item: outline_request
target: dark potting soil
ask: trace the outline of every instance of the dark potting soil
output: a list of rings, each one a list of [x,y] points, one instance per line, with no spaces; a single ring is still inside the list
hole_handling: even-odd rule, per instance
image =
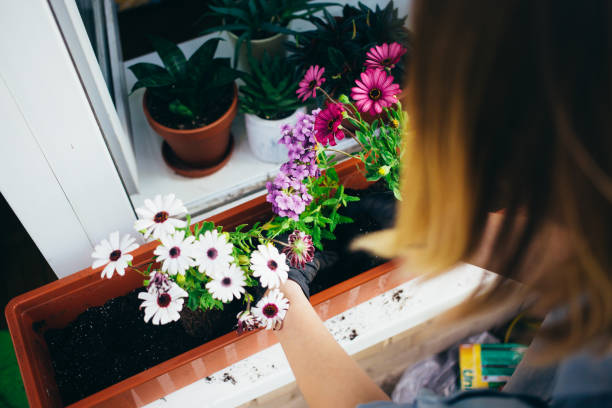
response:
[[[234,330],[236,315],[242,307],[241,302],[233,302],[225,306],[224,311],[207,311],[204,327],[212,329],[197,330],[197,337],[188,334],[182,325],[193,316],[186,316],[177,322],[159,326],[144,322],[144,312],[139,309],[141,301],[136,296],[144,288],[139,288],[124,296],[112,299],[100,306],[87,309],[65,328],[48,330],[44,333],[55,372],[55,378],[64,404],[68,405],[178,355]],[[339,261],[330,268],[320,271],[311,285],[311,294],[316,293],[383,263],[383,259],[360,252],[349,252],[348,247],[355,237],[379,229],[375,221],[364,214],[355,223],[339,225],[335,232],[337,240],[324,243],[326,250],[333,250],[339,253]],[[378,190],[376,185],[368,190],[360,191],[347,191],[348,194],[362,196],[373,190]]]
[[[230,107],[234,97],[233,88],[229,87],[214,97],[218,97],[201,115],[197,115],[191,119],[187,119],[184,117],[173,113],[168,109],[169,102],[157,97],[151,93],[147,93],[147,107],[151,116],[158,122],[163,125],[172,129],[185,130],[201,128],[214,122],[220,118]]]

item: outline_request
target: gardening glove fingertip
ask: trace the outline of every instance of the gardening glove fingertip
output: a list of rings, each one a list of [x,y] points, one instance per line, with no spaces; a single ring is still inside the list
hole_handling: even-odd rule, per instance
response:
[[[310,290],[309,285],[315,278],[319,270],[325,269],[333,265],[338,260],[338,254],[332,251],[316,251],[314,258],[310,261],[305,263],[302,268],[297,268],[290,266],[288,277],[299,285],[307,298],[310,298]]]

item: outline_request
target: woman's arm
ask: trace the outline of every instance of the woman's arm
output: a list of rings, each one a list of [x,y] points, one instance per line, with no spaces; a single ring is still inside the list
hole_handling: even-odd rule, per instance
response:
[[[354,408],[357,404],[390,399],[367,375],[336,341],[323,324],[298,284],[289,280],[280,288],[291,302],[285,318],[283,328],[276,333],[295,376],[297,383],[309,406],[314,407]]]

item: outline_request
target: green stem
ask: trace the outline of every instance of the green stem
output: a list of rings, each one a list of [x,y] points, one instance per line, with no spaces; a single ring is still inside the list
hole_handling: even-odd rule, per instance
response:
[[[365,146],[361,143],[353,132],[349,130],[342,126],[339,127],[342,129],[346,132],[360,145],[362,150],[365,152],[366,150]]]
[[[326,97],[328,99],[333,103],[339,103],[333,99],[323,88],[319,87],[316,88],[321,91]]]
[[[359,158],[358,156],[354,156],[346,152],[330,148],[325,148],[326,151],[330,151],[342,154],[350,158]]]

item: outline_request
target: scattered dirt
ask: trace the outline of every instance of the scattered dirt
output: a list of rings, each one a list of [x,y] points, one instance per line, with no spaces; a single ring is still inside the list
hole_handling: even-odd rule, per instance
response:
[[[400,289],[395,292],[394,292],[392,296],[392,300],[396,302],[399,302],[402,298],[401,294],[403,293],[403,289]]]
[[[223,373],[223,382],[229,382],[233,385],[237,384],[235,378],[227,373]]]
[[[352,329],[349,335],[349,340],[351,340],[351,341],[355,339],[358,335],[357,331],[354,329]]]

